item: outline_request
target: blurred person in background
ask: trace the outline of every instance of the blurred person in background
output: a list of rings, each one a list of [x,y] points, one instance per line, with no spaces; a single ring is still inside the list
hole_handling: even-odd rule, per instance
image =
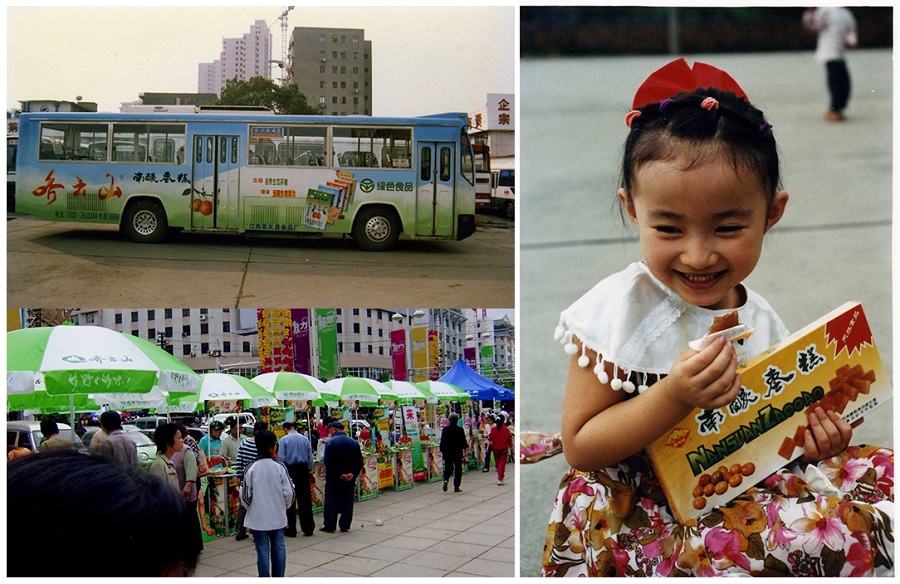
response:
[[[222,436],[221,447],[221,453],[228,461],[230,465],[236,462],[238,450],[242,441],[242,437],[240,433],[240,425],[236,417],[230,417],[225,421],[229,431]]]
[[[297,537],[297,514],[300,518],[300,528],[305,536],[312,536],[315,529],[315,522],[313,518],[310,483],[314,481],[313,471],[314,459],[310,441],[297,430],[297,423],[288,421],[283,424],[285,435],[279,442],[279,460],[285,464],[287,468],[296,492],[295,502],[287,510],[287,528],[284,534],[289,537]]]
[[[846,120],[843,112],[848,103],[851,89],[850,73],[845,60],[846,49],[855,49],[858,43],[855,17],[846,7],[830,7],[808,8],[804,13],[802,23],[805,28],[816,33],[818,37],[815,56],[816,60],[825,64],[827,83],[830,96],[830,107],[824,118],[832,123]]]
[[[187,514],[186,521],[186,542],[192,552],[197,554],[204,549],[198,512],[198,478],[199,456],[187,443],[188,431],[182,423],[175,423],[183,442],[181,450],[174,453],[171,459],[178,477],[178,485],[189,509],[195,511]]]

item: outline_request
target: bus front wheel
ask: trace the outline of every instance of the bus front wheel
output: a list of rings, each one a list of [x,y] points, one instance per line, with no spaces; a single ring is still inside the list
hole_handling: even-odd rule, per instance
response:
[[[392,209],[383,207],[366,207],[359,212],[354,225],[353,234],[354,239],[361,248],[368,251],[385,251],[394,247],[400,235],[401,227],[399,220]]]
[[[166,215],[161,205],[153,200],[143,200],[130,205],[126,211],[123,226],[124,231],[128,238],[139,243],[156,243],[162,240],[166,235],[168,228]]]

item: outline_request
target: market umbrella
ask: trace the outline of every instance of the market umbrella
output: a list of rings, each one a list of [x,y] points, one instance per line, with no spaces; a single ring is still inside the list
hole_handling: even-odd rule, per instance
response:
[[[174,391],[187,392],[194,390],[199,383],[199,376],[185,364],[153,343],[128,334],[93,326],[62,325],[54,327],[45,327],[15,330],[7,333],[7,394],[33,394],[41,389],[51,395],[111,393],[147,393],[156,385],[164,392]]]
[[[425,401],[431,403],[435,403],[439,400],[427,389],[405,381],[389,381],[384,384],[393,390],[398,398],[398,402],[402,404],[408,404],[418,400]]]
[[[167,400],[169,407],[192,402],[244,400],[251,400],[251,407],[278,406],[278,401],[273,393],[251,380],[240,376],[221,373],[209,373],[200,376],[200,385],[195,392],[180,394],[171,394]]]
[[[51,395],[44,391],[37,391],[30,394],[7,394],[7,411],[21,411],[46,414],[52,413],[71,412],[74,407],[74,412],[80,412],[89,411],[94,412],[100,410],[101,406],[90,396],[86,394],[80,394],[72,396],[58,395]]]
[[[391,391],[379,382],[373,380],[355,377],[346,377],[342,378],[333,379],[325,383],[330,392],[339,396],[341,401],[358,401],[360,407],[374,407],[379,405],[379,401],[383,395],[388,395]],[[382,386],[383,390],[376,389],[377,386]],[[386,399],[396,399],[396,395],[395,397]]]
[[[462,402],[470,401],[471,397],[466,392],[451,384],[443,382],[429,380],[429,381],[420,382],[415,384],[419,387],[429,391],[441,401]]]
[[[271,372],[256,376],[252,380],[274,394],[278,400],[292,400],[311,401],[314,406],[324,406],[326,402],[336,402],[340,401],[340,396],[329,389],[325,383],[314,377],[299,373],[280,371],[282,372]]]

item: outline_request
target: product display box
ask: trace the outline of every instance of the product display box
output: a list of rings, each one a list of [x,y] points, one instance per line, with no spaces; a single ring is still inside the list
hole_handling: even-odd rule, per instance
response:
[[[807,411],[816,406],[834,410],[849,424],[890,399],[891,388],[861,304],[847,303],[739,366],[742,384],[738,397],[728,406],[713,410],[696,410],[647,448],[653,465],[674,512],[680,522],[693,524],[699,516],[733,499],[755,484],[802,455]]]

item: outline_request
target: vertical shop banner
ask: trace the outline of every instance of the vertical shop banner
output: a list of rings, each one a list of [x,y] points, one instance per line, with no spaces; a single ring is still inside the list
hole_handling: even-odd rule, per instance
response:
[[[441,361],[440,348],[437,331],[429,329],[428,334],[429,368],[429,379],[436,382],[440,377],[440,367]]]
[[[291,309],[292,327],[292,334],[294,357],[294,372],[308,375],[312,375],[310,331],[310,311],[307,309]]]
[[[406,352],[406,334],[405,330],[392,330],[390,334],[393,375],[395,381],[407,381]]]
[[[280,371],[294,371],[293,357],[292,322],[290,309],[257,309],[259,370],[261,374]]]
[[[412,360],[412,382],[428,381],[428,366],[429,368],[428,356],[427,327],[422,326],[418,327],[414,327],[410,329],[410,341]]]
[[[270,322],[270,311],[267,309],[257,309],[258,356],[259,368],[260,374],[273,372],[272,355],[272,348],[271,331],[269,326]]]
[[[481,373],[484,377],[493,378],[494,370],[493,362],[494,350],[493,345],[485,345],[481,347]]]
[[[317,377],[321,379],[327,379],[337,377],[340,371],[336,325],[336,310],[332,307],[327,309],[316,309],[316,320],[318,335],[319,363],[319,371]]]
[[[293,327],[291,309],[279,309],[273,311],[272,319],[273,337],[274,344],[273,351],[274,363],[275,371],[279,371],[294,372]]]
[[[465,362],[473,371],[477,371],[477,364],[476,347],[465,347],[463,350],[463,357]]]
[[[413,480],[424,480],[426,477],[426,470],[419,431],[418,416],[417,408],[410,406],[402,406],[402,413],[407,436],[412,439],[413,446],[412,450]]]

